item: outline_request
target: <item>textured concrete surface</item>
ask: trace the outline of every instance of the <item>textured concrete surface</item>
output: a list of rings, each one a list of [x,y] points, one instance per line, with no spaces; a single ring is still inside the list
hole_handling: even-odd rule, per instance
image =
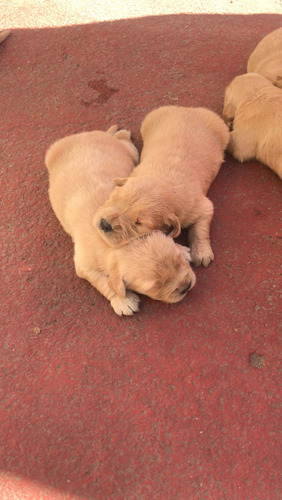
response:
[[[44,157],[46,149],[55,139],[74,132],[96,128],[105,129],[114,122],[131,129],[136,145],[141,149],[140,122],[150,109],[163,104],[202,105],[221,113],[225,87],[234,76],[245,71],[248,56],[261,38],[281,25],[281,15],[163,15],[100,23],[59,27],[32,29],[23,26],[24,15],[31,16],[31,9],[18,2],[20,26],[0,47],[1,185],[1,317],[0,498],[5,500],[46,498],[115,499],[157,499],[276,500],[281,499],[279,429],[279,276],[281,260],[281,238],[279,220],[281,213],[281,181],[272,171],[255,162],[240,164],[228,156],[209,194],[216,207],[211,234],[216,261],[207,269],[196,269],[198,284],[181,304],[169,306],[143,297],[140,313],[131,318],[117,318],[106,300],[88,284],[75,276],[72,260],[72,243],[57,222],[49,204]],[[6,1],[3,28],[16,28],[16,20]],[[41,10],[48,20],[49,10],[46,2],[41,2]],[[65,24],[58,11],[57,24]]]

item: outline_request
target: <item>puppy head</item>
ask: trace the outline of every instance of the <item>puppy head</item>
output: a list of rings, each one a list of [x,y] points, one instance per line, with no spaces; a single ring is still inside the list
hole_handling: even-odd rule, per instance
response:
[[[242,102],[250,99],[254,96],[256,92],[265,87],[272,85],[271,82],[261,75],[254,73],[245,73],[247,74],[240,75],[234,78],[230,84],[226,87],[225,93],[223,113],[223,119],[231,129],[237,108]]]
[[[148,177],[131,177],[127,179],[115,179],[116,187],[105,204],[98,210],[93,219],[93,223],[100,233],[101,236],[112,246],[121,246],[133,239],[150,233],[154,230],[159,230],[163,232],[168,236],[175,237],[180,234],[181,228],[179,219],[172,211],[173,204],[168,191],[159,179]]]
[[[143,238],[136,239],[128,244],[115,251],[115,261],[112,266],[108,282],[109,287],[121,297],[125,297],[126,288],[148,296],[153,299],[163,301],[167,303],[175,303],[181,301],[189,290],[195,285],[196,281],[195,275],[180,246],[176,244],[173,240],[157,230]]]

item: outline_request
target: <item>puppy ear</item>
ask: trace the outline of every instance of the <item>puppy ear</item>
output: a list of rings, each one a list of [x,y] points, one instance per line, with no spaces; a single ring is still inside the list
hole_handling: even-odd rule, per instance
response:
[[[234,120],[235,112],[235,107],[233,104],[229,103],[224,106],[223,113],[222,115],[225,122],[229,125]]]
[[[120,297],[125,298],[126,296],[126,284],[120,272],[118,264],[116,264],[112,267],[108,280],[108,285],[110,289],[114,292]]]
[[[120,187],[124,185],[126,183],[127,179],[128,178],[115,178],[114,181],[115,186],[119,186]]]
[[[181,231],[181,227],[179,219],[175,214],[170,214],[164,221],[164,226],[163,224],[162,230],[165,234],[173,238],[177,237],[180,233]]]

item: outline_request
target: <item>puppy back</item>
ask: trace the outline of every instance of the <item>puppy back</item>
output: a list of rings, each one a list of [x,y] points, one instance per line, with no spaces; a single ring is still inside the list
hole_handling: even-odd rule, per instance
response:
[[[155,140],[156,136],[161,137],[166,135],[174,140],[184,134],[187,139],[190,134],[194,134],[195,130],[198,129],[200,134],[205,128],[208,134],[212,132],[217,139],[220,149],[224,150],[229,140],[229,132],[228,128],[220,116],[208,108],[198,107],[163,106],[152,111],[146,116],[141,126],[141,132],[143,141]]]
[[[120,175],[126,177],[130,175],[134,166],[134,162],[131,154],[122,142],[109,133],[96,131],[73,135],[63,138],[52,145],[46,153],[45,161],[49,174],[49,197],[54,211],[64,228],[69,234],[73,235],[75,228],[82,226],[92,228],[92,219],[98,208],[106,201],[114,187],[114,178]]]
[[[258,44],[253,51],[250,56],[247,65],[247,72],[253,72],[257,71],[257,66],[262,60],[280,53],[281,59],[281,66],[282,64],[282,27],[281,27],[265,36]]]
[[[70,168],[72,163],[80,163],[85,167],[89,162],[95,170],[104,169],[105,178],[109,173],[109,177],[114,177],[127,174],[120,172],[124,163],[126,172],[134,159],[133,155],[125,145],[124,142],[115,137],[116,133],[116,127],[114,124],[107,132],[99,131],[93,131],[76,134],[62,138],[51,145],[47,151],[45,157],[45,163],[49,173],[55,168],[61,167],[65,169]],[[107,164],[111,164],[111,169],[107,169]],[[116,171],[112,174],[112,170],[115,170],[116,164]]]

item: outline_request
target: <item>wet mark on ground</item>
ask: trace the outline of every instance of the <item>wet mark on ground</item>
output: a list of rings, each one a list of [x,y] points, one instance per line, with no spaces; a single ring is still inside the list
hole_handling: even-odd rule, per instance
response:
[[[112,88],[107,85],[105,80],[101,79],[99,80],[92,80],[88,82],[88,87],[94,90],[99,94],[97,98],[92,100],[87,100],[89,101],[82,100],[81,103],[82,104],[86,106],[90,105],[94,102],[99,104],[103,104],[104,103],[115,93],[119,91],[119,89]]]
[[[265,363],[265,358],[263,355],[259,355],[255,352],[254,352],[249,355],[249,362],[250,366],[255,367],[253,368],[261,369],[265,367],[266,361]]]

